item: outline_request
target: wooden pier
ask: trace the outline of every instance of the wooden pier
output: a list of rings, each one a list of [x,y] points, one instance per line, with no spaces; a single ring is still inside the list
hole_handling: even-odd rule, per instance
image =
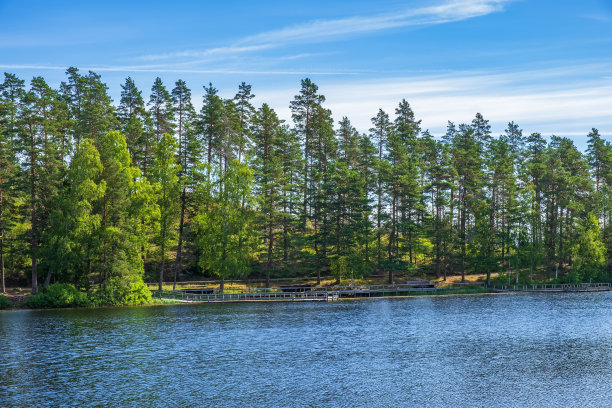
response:
[[[415,281],[402,284],[385,285],[313,287],[305,286],[286,286],[275,288],[234,289],[222,291],[208,288],[202,289],[190,289],[170,291],[152,291],[154,297],[162,299],[172,299],[184,302],[231,302],[254,301],[322,301],[326,302],[357,298],[376,297],[406,296],[422,294],[450,293],[468,287],[487,288],[483,283],[476,284],[444,283],[432,283],[425,281]],[[611,291],[611,283],[581,283],[579,284],[541,284],[492,286],[488,288],[491,292],[573,292],[596,291]]]
[[[611,283],[572,283],[570,284],[539,284],[517,285],[499,285],[491,286],[491,290],[497,292],[521,291],[524,292],[583,292],[606,291],[611,291]]]
[[[227,302],[250,301],[336,301],[342,299],[370,297],[396,296],[432,293],[442,289],[459,288],[466,287],[461,284],[446,284],[439,286],[426,281],[415,281],[401,284],[387,285],[334,286],[328,287],[298,286],[286,286],[275,288],[231,289],[222,291],[215,289],[190,289],[170,291],[152,291],[154,298],[173,299],[186,302]],[[469,286],[483,286],[471,284]]]

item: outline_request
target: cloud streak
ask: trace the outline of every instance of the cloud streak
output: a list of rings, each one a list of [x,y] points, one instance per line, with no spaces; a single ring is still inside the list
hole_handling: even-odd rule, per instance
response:
[[[480,112],[490,121],[495,134],[501,133],[509,121],[515,121],[523,127],[525,134],[537,131],[547,135],[585,136],[592,127],[596,127],[609,136],[612,132],[612,116],[609,111],[612,104],[612,79],[605,76],[612,70],[612,62],[590,64],[516,71],[468,71],[364,81],[347,80],[342,83],[327,83],[319,81],[320,90],[326,97],[326,106],[332,110],[336,121],[344,116],[348,117],[359,131],[366,132],[371,126],[370,120],[380,107],[391,115],[403,97],[410,103],[417,117],[423,120],[423,129],[430,129],[434,135],[443,135],[448,120],[458,123],[470,123],[476,112]],[[282,119],[291,120],[287,102],[297,91],[278,90],[269,92],[259,91],[257,95],[277,109]]]
[[[382,14],[368,17],[353,17],[331,20],[321,20],[267,32],[247,37],[238,43],[244,44],[287,44],[299,42],[311,42],[332,40],[345,36],[385,30],[401,27],[440,24],[464,20],[489,14],[503,10],[503,4],[509,2],[502,0],[466,0],[462,1],[451,1],[440,5],[404,10],[397,13]]]
[[[211,69],[167,68],[156,66],[115,66],[111,67],[99,66],[78,66],[79,70],[102,72],[126,72],[124,73],[137,72],[168,73],[191,74],[212,74],[235,75],[313,75],[334,76],[338,75],[345,76],[350,76],[359,75],[359,72],[341,71],[310,71],[288,70],[257,70]],[[0,69],[17,70],[37,70],[54,71],[56,70],[65,71],[68,66],[40,65],[20,65],[0,64]]]
[[[199,51],[193,50],[150,55],[146,55],[138,58],[148,61],[190,57],[208,57],[222,55],[237,55],[280,47],[298,43],[326,42],[340,39],[345,37],[365,34],[402,27],[435,25],[460,21],[499,12],[504,9],[505,4],[517,0],[448,0],[441,4],[404,10],[394,13],[381,14],[370,16],[359,16],[328,20],[318,20],[248,36],[227,47],[219,47]]]

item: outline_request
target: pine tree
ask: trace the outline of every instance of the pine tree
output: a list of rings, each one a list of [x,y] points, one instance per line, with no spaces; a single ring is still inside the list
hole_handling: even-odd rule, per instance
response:
[[[206,158],[205,163],[211,168],[214,163],[214,154],[218,151],[222,136],[223,129],[222,125],[223,105],[223,101],[218,95],[218,90],[211,85],[204,87],[204,96],[203,105],[200,112],[200,130],[202,134],[206,152]]]
[[[129,76],[121,87],[122,87],[121,97],[119,106],[117,110],[117,116],[120,123],[121,130],[125,136],[127,144],[133,163],[138,166],[145,175],[147,168],[150,163],[152,154],[153,142],[152,134],[145,129],[145,123],[147,123],[148,115],[141,92],[137,88],[133,80]]]
[[[0,277],[1,293],[6,293],[5,278],[6,234],[13,226],[17,215],[16,210],[18,172],[18,162],[15,149],[16,134],[19,132],[18,123],[20,101],[24,95],[23,86],[24,82],[13,75],[5,73],[5,80],[0,86]]]
[[[282,186],[277,183],[282,175],[282,158],[281,151],[282,147],[278,143],[281,123],[276,114],[267,104],[263,104],[254,117],[252,133],[255,150],[254,173],[254,178],[259,201],[259,228],[262,233],[262,241],[266,246],[265,255],[266,287],[269,287],[270,273],[275,267],[275,246],[277,234],[281,221]]]
[[[290,106],[295,127],[295,132],[299,137],[303,147],[303,172],[302,176],[303,188],[303,207],[301,216],[304,230],[306,229],[307,221],[312,212],[309,201],[312,194],[312,185],[311,174],[313,170],[312,157],[312,146],[316,131],[315,126],[315,117],[326,98],[322,95],[318,94],[318,86],[312,82],[308,77],[301,81],[301,89],[299,94],[295,96],[293,101],[291,101]]]
[[[279,131],[277,139],[277,149],[282,173],[280,177],[277,181],[281,192],[281,202],[282,214],[281,221],[283,262],[287,268],[289,261],[295,262],[295,258],[301,248],[297,242],[298,227],[302,224],[299,222],[300,204],[300,188],[303,165],[301,161],[301,154],[298,136],[287,125],[283,125]]]
[[[178,148],[178,159],[180,166],[179,180],[180,186],[180,211],[178,233],[178,240],[176,256],[176,261],[174,269],[174,279],[173,290],[176,286],[177,276],[182,267],[183,253],[185,230],[185,222],[188,208],[188,190],[192,191],[195,183],[194,170],[200,163],[201,148],[197,135],[196,113],[191,101],[191,92],[184,81],[178,79],[172,92],[173,105],[177,124]]]
[[[482,197],[483,177],[483,159],[480,153],[483,148],[481,141],[482,137],[477,138],[473,128],[462,124],[453,139],[453,156],[454,164],[457,174],[458,213],[459,225],[458,241],[461,249],[460,258],[460,266],[463,283],[465,279],[466,253],[468,234],[468,229],[471,229],[470,224],[470,219],[476,205]]]
[[[102,136],[97,144],[103,171],[100,176],[100,182],[105,184],[104,196],[96,202],[94,210],[101,215],[100,240],[96,263],[96,268],[99,275],[99,281],[105,286],[114,284],[118,280],[127,284],[142,282],[143,266],[141,255],[141,239],[139,235],[143,218],[139,210],[148,205],[147,201],[151,199],[143,200],[140,173],[137,167],[132,166],[125,138],[122,134],[112,131]],[[155,219],[159,219],[159,208],[149,207],[148,213],[157,212]]]
[[[159,272],[159,290],[162,290],[167,253],[175,241],[176,235],[176,226],[179,216],[179,203],[180,187],[178,175],[180,167],[176,162],[177,147],[177,143],[170,135],[166,133],[162,137],[155,150],[155,155],[153,165],[151,168],[151,180],[155,183],[157,192],[157,204],[160,212],[159,227],[155,236],[155,242],[159,248],[161,258]]]
[[[81,139],[87,137],[96,140],[108,131],[117,127],[114,110],[111,99],[107,93],[108,88],[101,80],[101,76],[89,70],[88,75],[81,75],[76,68],[72,67],[67,69],[68,82],[62,82],[61,87],[61,93],[63,98],[66,102],[71,115],[71,120],[75,122],[72,131],[72,136],[78,145]]]
[[[447,145],[438,141],[434,141],[431,146],[431,151],[428,169],[429,177],[431,184],[430,188],[432,195],[432,229],[434,245],[434,264],[436,277],[440,278],[442,268],[446,279],[447,267],[443,268],[444,258],[448,258],[449,254],[448,245],[451,222],[450,217],[446,216],[446,212],[452,198],[450,193],[453,181],[451,156]]]
[[[172,135],[174,132],[174,114],[173,110],[172,99],[169,93],[163,84],[161,78],[157,77],[151,89],[151,95],[148,104],[150,107],[150,113],[153,123],[156,140],[158,144],[165,133]]]
[[[363,188],[360,200],[359,210],[361,214],[359,218],[360,241],[363,248],[363,256],[364,264],[369,267],[371,260],[371,252],[370,247],[373,229],[372,221],[372,212],[373,208],[372,201],[372,197],[376,189],[377,149],[367,135],[361,135],[359,139],[359,154],[357,167],[356,169],[363,179]]]
[[[392,126],[388,115],[380,108],[377,116],[371,119],[373,126],[370,130],[372,139],[374,140],[377,148],[378,154],[376,169],[377,184],[376,191],[377,200],[376,213],[376,228],[377,246],[376,250],[378,267],[380,267],[382,256],[382,245],[383,225],[385,218],[383,210],[384,198],[384,183],[386,182],[387,164],[383,159],[387,148],[387,145]]]
[[[25,216],[29,217],[30,225],[29,237],[32,278],[32,293],[36,294],[38,290],[38,266],[40,258],[40,247],[41,237],[48,225],[49,214],[63,176],[62,153],[56,140],[57,132],[56,126],[59,122],[52,116],[57,110],[59,95],[48,86],[41,77],[35,77],[31,83],[31,88],[23,97],[20,122],[21,122],[21,139],[19,145],[24,159],[21,163],[25,173],[23,189],[27,192],[27,210]]]
[[[238,156],[242,136],[241,135],[242,130],[240,127],[240,116],[233,101],[228,99],[222,101],[220,136],[217,146],[217,153],[219,157],[219,161],[222,165],[222,169],[225,169],[230,161],[234,158]]]
[[[331,198],[332,212],[336,221],[334,234],[335,238],[336,259],[345,258],[354,262],[360,261],[366,268],[358,268],[360,277],[366,272],[369,260],[368,245],[369,223],[363,219],[369,217],[369,203],[366,190],[368,177],[371,177],[374,147],[370,144],[359,145],[364,141],[345,116],[339,123],[340,127],[335,134],[338,140],[338,157],[332,170],[333,189],[335,193],[335,199]],[[360,148],[365,149],[363,157]]]
[[[400,247],[400,235],[408,250],[410,265],[414,260],[415,242],[417,238],[417,232],[424,216],[425,206],[424,164],[422,154],[423,150],[421,141],[417,139],[420,132],[420,121],[416,121],[414,113],[406,100],[402,100],[395,112],[397,116],[394,122],[394,134],[401,147],[402,153],[398,152],[395,159],[398,164],[397,169],[392,170],[398,181],[398,188],[399,196],[396,203],[399,217],[395,239],[396,249],[396,255],[401,261],[403,251]]]
[[[251,85],[247,85],[244,81],[239,86],[238,92],[234,97],[234,105],[239,118],[238,134],[236,140],[236,145],[238,152],[238,160],[242,161],[244,153],[249,150],[251,139],[250,131],[252,118],[255,114],[255,110],[250,100],[256,96],[251,91]]]
[[[321,281],[321,271],[328,263],[328,254],[334,222],[331,211],[331,201],[334,194],[333,173],[335,160],[337,156],[337,146],[333,126],[333,121],[330,111],[319,106],[314,113],[312,119],[313,130],[309,160],[312,166],[309,174],[311,178],[310,182],[312,214],[311,218],[312,226],[312,242],[315,255],[315,267],[317,275],[317,286]]]

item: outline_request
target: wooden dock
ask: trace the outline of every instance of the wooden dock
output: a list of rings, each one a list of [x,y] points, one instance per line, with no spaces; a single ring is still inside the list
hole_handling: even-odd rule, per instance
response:
[[[401,284],[387,285],[347,286],[318,287],[308,286],[286,286],[275,288],[231,289],[220,292],[216,289],[190,289],[170,291],[152,291],[154,298],[173,299],[186,302],[228,302],[251,301],[336,301],[341,299],[371,297],[395,296],[421,294],[451,287],[464,287],[464,285],[456,284],[439,287],[427,281],[415,281]]]
[[[322,301],[326,302],[358,298],[404,296],[423,294],[448,293],[467,287],[477,287],[486,288],[484,284],[434,283],[419,281],[415,281],[402,284],[386,285],[314,287],[297,286],[293,287],[269,288],[236,289],[226,290],[221,292],[215,289],[192,289],[169,291],[152,291],[154,297],[162,299],[172,299],[184,302],[231,302],[254,301]],[[580,284],[545,284],[492,286],[488,288],[491,292],[574,292],[595,291],[611,291],[611,283],[582,283]]]
[[[583,292],[606,291],[611,291],[611,283],[572,283],[570,284],[540,284],[518,285],[501,285],[492,286],[491,289],[496,292],[522,291],[523,292]]]

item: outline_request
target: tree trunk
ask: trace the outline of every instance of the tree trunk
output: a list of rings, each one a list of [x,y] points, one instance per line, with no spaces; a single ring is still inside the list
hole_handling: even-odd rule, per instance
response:
[[[37,259],[36,250],[37,244],[36,239],[33,235],[31,242],[32,258],[32,269],[31,267],[32,275],[32,294],[34,295],[38,293],[38,284],[37,279],[38,281],[37,270]]]
[[[179,224],[179,232],[178,241],[177,252],[174,270],[173,285],[173,290],[176,290],[177,276],[179,270],[181,266],[182,256],[183,237],[184,225],[184,221],[186,202],[186,189],[187,188],[183,187],[181,195],[181,212]]]
[[[50,285],[52,276],[53,275],[53,271],[50,267],[47,272],[46,277],[44,283],[44,287],[48,287]]]
[[[5,266],[4,245],[4,240],[3,231],[0,231],[0,275],[1,293],[6,293],[5,278]]]
[[[4,228],[0,228],[0,275],[1,293],[6,293],[5,280],[4,243]],[[0,222],[2,222],[3,216],[2,208],[3,204],[3,196],[1,188],[0,190]],[[0,180],[0,185],[2,184],[2,180]]]
[[[161,260],[161,264],[159,274],[159,283],[158,288],[159,286],[159,291],[162,291],[163,283],[164,279],[165,263],[165,247],[164,240],[165,242],[165,237],[162,238],[161,253],[162,255]]]
[[[466,244],[466,208],[465,197],[462,200],[463,203],[460,209],[461,211],[460,221],[461,237],[461,278],[462,276],[461,282],[465,284],[465,266]]]
[[[37,257],[37,230],[36,209],[35,198],[36,200],[35,185],[35,162],[36,164],[34,145],[34,136],[32,128],[30,124],[30,178],[30,193],[31,227],[31,259],[32,265],[31,269],[32,275],[32,294],[38,294]]]

